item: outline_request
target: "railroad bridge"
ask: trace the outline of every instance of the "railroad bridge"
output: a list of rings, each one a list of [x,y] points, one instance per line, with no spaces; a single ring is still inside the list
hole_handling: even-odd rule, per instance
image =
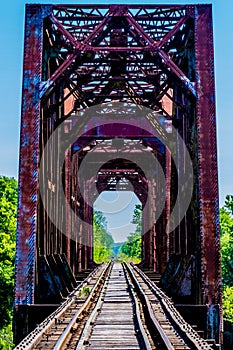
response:
[[[215,338],[218,342],[222,331],[220,253],[219,239],[218,192],[212,15],[211,5],[30,5],[26,8],[19,174],[19,194],[16,263],[15,292],[15,332],[17,341],[21,340],[33,327],[56,308],[77,285],[77,280],[95,267],[93,260],[93,203],[103,191],[133,191],[142,203],[142,256],[141,269],[151,275],[161,276],[159,284],[172,299],[180,311],[191,323],[195,317],[203,322],[207,338]]]

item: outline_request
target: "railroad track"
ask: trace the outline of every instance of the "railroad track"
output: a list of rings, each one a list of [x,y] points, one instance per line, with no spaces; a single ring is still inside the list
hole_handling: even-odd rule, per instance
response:
[[[174,306],[172,302],[140,269],[133,265],[116,263],[112,263],[103,266],[93,273],[85,283],[90,289],[90,293],[86,299],[80,297],[80,287],[60,307],[21,342],[15,349],[39,349],[44,350],[49,349],[62,350],[66,349],[85,350],[108,350],[112,349],[125,350],[152,350],[156,349],[183,350],[192,349],[203,350],[211,350],[216,349],[199,336],[189,324],[185,322]]]
[[[143,305],[143,310],[147,324],[157,349],[181,350],[192,349],[202,350],[200,349],[210,350],[217,349],[218,347],[201,338],[197,332],[186,322],[174,306],[172,300],[153,282],[137,267],[133,265],[126,265],[126,266],[138,295]]]
[[[55,349],[56,344],[62,335],[65,334],[72,333],[70,326],[76,319],[76,325],[80,325],[79,332],[83,331],[82,330],[81,324],[84,324],[88,317],[89,312],[94,306],[98,297],[99,291],[104,283],[106,277],[111,266],[110,264],[106,265],[101,265],[88,275],[86,279],[78,285],[76,289],[70,294],[57,310],[56,310],[40,324],[14,348],[15,350],[30,349],[39,349],[43,350],[48,349]]]
[[[98,302],[84,329],[82,336],[75,350],[108,350],[112,349],[127,350],[142,350],[146,349],[151,350],[156,348],[150,344],[147,332],[143,326],[139,304],[139,303],[133,289],[130,278],[126,269],[122,264],[117,263],[112,266],[111,271],[103,289]]]

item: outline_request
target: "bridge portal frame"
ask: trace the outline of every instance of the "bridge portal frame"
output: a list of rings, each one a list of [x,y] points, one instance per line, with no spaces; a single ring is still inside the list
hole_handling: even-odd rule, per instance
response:
[[[196,97],[197,143],[196,148],[198,155],[197,170],[198,174],[197,185],[198,211],[199,215],[201,271],[199,284],[201,292],[197,303],[206,305],[208,309],[208,324],[210,336],[216,333],[215,317],[216,307],[220,305],[220,314],[221,312],[221,286],[218,203],[218,184],[216,134],[214,60],[212,20],[212,12],[211,5],[184,5],[178,6],[166,5],[130,6],[120,5],[113,6],[109,5],[72,5],[76,12],[78,8],[90,9],[94,8],[99,10],[109,8],[113,16],[127,16],[128,9],[137,8],[155,8],[160,10],[167,9],[184,11],[185,13],[170,32],[159,43],[152,40],[146,33],[140,32],[150,51],[155,51],[174,76],[181,82],[186,93]],[[15,287],[15,308],[23,305],[27,306],[35,304],[35,286],[37,282],[37,262],[39,253],[37,247],[39,187],[39,169],[41,140],[40,136],[41,124],[41,100],[51,86],[59,83],[59,79],[76,57],[76,52],[83,49],[87,42],[77,43],[72,36],[54,16],[54,10],[66,9],[66,5],[26,5],[26,11],[23,79],[21,125],[19,177],[19,191]],[[163,45],[171,39],[189,17],[194,21],[195,43],[195,81],[191,82],[183,72],[163,50]],[[74,54],[69,56],[48,79],[42,79],[43,73],[43,64],[44,24],[48,17],[56,25],[62,36],[76,48]],[[103,28],[103,23],[95,28],[89,39],[100,33]],[[140,31],[139,25],[131,15],[129,19],[131,25]],[[220,318],[220,326],[218,315],[217,328],[220,332],[222,327]],[[104,23],[108,22],[108,16],[103,16]],[[127,49],[118,47],[119,51],[127,51]],[[109,51],[118,49],[109,47]],[[95,51],[100,48],[91,48]]]

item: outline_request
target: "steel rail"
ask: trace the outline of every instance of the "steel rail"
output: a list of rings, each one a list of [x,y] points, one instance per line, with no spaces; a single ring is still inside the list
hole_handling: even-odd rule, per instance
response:
[[[143,341],[147,350],[152,350],[148,337],[143,326],[141,316],[141,312],[139,307],[139,303],[137,299],[136,295],[133,289],[132,282],[131,284],[130,279],[127,271],[123,263],[123,268],[127,283],[128,283],[129,288],[129,292],[131,296],[133,303],[135,307],[135,313],[136,321],[138,325],[140,333],[143,339]]]
[[[107,288],[109,281],[111,271],[110,270],[107,279],[106,279],[95,307],[87,321],[84,328],[81,336],[75,349],[76,350],[84,350],[84,344],[88,342],[91,333],[92,327],[99,312],[104,302],[103,296]],[[141,344],[143,350],[152,350],[148,337],[143,326],[141,318],[141,314],[136,296],[133,290],[133,287],[131,282],[127,271],[124,265],[122,263],[125,278],[128,286],[128,290],[135,309],[135,313],[134,316],[135,320],[135,324],[138,326],[141,337],[141,342],[143,342],[143,345]],[[60,350],[59,348],[55,350]]]
[[[138,282],[132,271],[133,268],[148,286],[151,291],[155,294],[159,301],[165,314],[168,316],[169,320],[175,329],[178,330],[180,336],[192,349],[203,350],[213,350],[212,346],[208,344],[208,343],[205,339],[201,338],[197,332],[191,327],[191,325],[186,322],[175,307],[171,299],[152,281],[135,265],[131,264],[131,266],[127,265],[138,284]]]
[[[129,265],[127,264],[125,264],[125,266],[131,277],[133,283],[141,297],[142,300],[143,298],[143,303],[146,307],[147,308],[149,317],[152,324],[153,324],[157,331],[163,343],[166,347],[166,349],[170,350],[174,350],[175,349],[171,343],[168,337],[161,326],[156,318],[155,318],[152,307],[151,307],[150,303],[143,290],[133,273]]]
[[[90,335],[91,329],[91,325],[94,321],[98,313],[101,308],[104,301],[103,300],[103,296],[107,287],[109,278],[110,276],[111,268],[106,279],[102,289],[95,307],[91,314],[86,323],[82,333],[75,350],[83,350],[83,346],[85,342],[86,341],[87,341]]]
[[[68,338],[71,332],[71,331],[76,323],[78,318],[83,312],[85,310],[92,300],[95,293],[96,293],[102,282],[102,280],[106,278],[106,272],[108,277],[111,270],[112,263],[109,263],[102,273],[100,277],[85,302],[82,306],[73,317],[64,331],[58,340],[54,348],[54,350],[61,350],[65,342]],[[102,292],[103,288],[102,286],[101,290]]]
[[[99,270],[102,266],[99,266],[91,272],[67,297],[65,301],[50,315],[43,321],[32,331],[13,349],[16,350],[32,350],[38,343],[45,333],[47,335],[51,328],[55,325],[58,320],[71,306],[74,302],[79,293],[80,289],[87,285],[90,280],[97,274]],[[105,271],[108,266],[103,270]]]

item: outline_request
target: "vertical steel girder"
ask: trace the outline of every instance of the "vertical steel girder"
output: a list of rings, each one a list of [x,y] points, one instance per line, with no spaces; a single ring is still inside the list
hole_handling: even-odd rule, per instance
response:
[[[43,23],[44,19],[51,11],[51,6],[35,6],[31,5],[26,7],[25,38],[23,74],[23,90],[20,144],[19,182],[18,222],[17,231],[16,265],[15,290],[15,304],[25,304],[34,302],[35,270],[35,264],[37,253],[36,247],[37,225],[38,180],[39,163],[40,149],[40,109],[39,88],[41,80],[42,58],[43,34]]]
[[[220,253],[218,237],[219,223],[217,214],[219,210],[218,203],[218,185],[216,133],[215,94],[213,44],[213,36],[212,29],[210,25],[212,16],[210,8],[198,7],[198,12],[196,24],[196,48],[197,82],[197,86],[199,97],[197,103],[198,133],[199,163],[199,180],[200,202],[200,216],[203,264],[203,279],[208,291],[204,296],[206,302],[209,302],[211,298],[215,301],[218,284],[214,283],[216,278],[220,277],[218,273],[219,267],[219,253]],[[219,247],[213,251],[212,246]],[[209,181],[214,185],[210,188]],[[214,219],[210,220],[211,216]]]
[[[195,28],[196,44],[197,90],[198,91],[197,110],[199,169],[199,193],[200,199],[199,203],[200,213],[200,227],[201,245],[202,265],[203,303],[211,306],[215,304],[221,304],[221,279],[219,229],[219,224],[218,215],[219,210],[218,191],[218,176],[217,157],[216,134],[215,88],[214,69],[213,34],[211,23],[212,23],[212,12],[210,6],[197,6],[197,15]],[[210,307],[210,319],[212,311]]]
[[[171,253],[179,254],[182,250],[189,251],[189,255],[199,253],[202,260],[195,265],[198,270],[195,291],[196,301],[209,306],[208,316],[210,325],[214,307],[221,303],[221,282],[218,211],[218,192],[214,79],[212,18],[211,5],[45,5],[27,5],[26,12],[22,108],[20,148],[19,191],[15,290],[15,305],[35,303],[35,286],[37,282],[37,255],[40,249],[45,254],[66,253],[69,262],[74,270],[86,268],[91,257],[91,250],[81,244],[79,240],[72,243],[69,235],[70,217],[63,213],[67,231],[65,243],[60,232],[54,232],[55,243],[50,244],[49,219],[45,224],[39,202],[39,163],[43,148],[55,128],[70,116],[74,116],[87,107],[111,101],[129,102],[148,107],[162,115],[177,128],[187,144],[194,164],[196,191],[191,208],[183,222],[176,230],[164,238],[160,232],[169,227],[170,213],[174,204],[176,182],[171,155],[169,149],[164,156],[163,166],[167,179],[166,185],[167,197],[162,219],[144,236],[144,258],[152,269],[160,263],[163,269]],[[92,212],[79,197],[76,180],[71,178],[78,173],[77,157],[73,155],[72,146],[67,154],[64,181],[65,192],[69,200],[74,197],[75,213],[82,212],[76,204],[83,205],[83,215],[90,219]],[[149,122],[160,133],[159,127],[151,116]],[[186,247],[182,247],[180,242],[185,235]],[[36,239],[41,233],[45,237],[41,241]],[[135,137],[135,130],[131,129],[132,137]],[[92,135],[92,138],[96,138],[104,135]],[[56,184],[51,182],[51,186],[56,188]],[[159,257],[160,248],[164,250]],[[186,242],[195,242],[194,246]],[[210,326],[212,337],[214,331]],[[185,130],[187,124],[190,130]],[[107,185],[102,183],[103,189]]]

